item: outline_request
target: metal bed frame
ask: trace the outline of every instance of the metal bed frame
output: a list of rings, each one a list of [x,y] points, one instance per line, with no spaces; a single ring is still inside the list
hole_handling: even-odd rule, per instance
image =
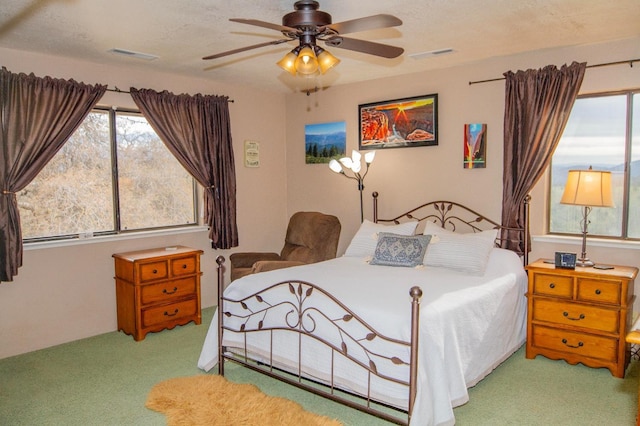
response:
[[[382,335],[335,297],[312,283],[294,280],[277,283],[237,301],[224,296],[224,256],[218,256],[216,260],[218,276],[218,373],[224,375],[225,362],[230,361],[297,387],[394,423],[408,425],[411,419],[417,391],[417,363],[421,289],[413,286],[409,293],[408,304],[411,310],[411,329],[409,342]],[[504,241],[501,235],[524,234],[521,240],[523,263],[528,264],[528,214],[529,198],[525,201],[526,229],[508,229],[464,206],[451,201],[438,201],[426,203],[392,219],[382,219],[378,217],[378,192],[373,192],[373,207],[374,223],[400,223],[408,220],[431,221],[451,230],[464,226],[477,233],[489,228],[517,232],[504,232],[495,240],[498,246]],[[304,349],[304,338],[310,338],[330,349],[331,354],[329,380],[319,384],[304,373],[301,363],[301,354]],[[346,397],[354,395],[335,386],[334,373],[335,357],[341,357],[352,362],[354,366],[365,370],[369,378],[367,392],[355,399]],[[273,333],[281,331],[296,333],[298,338],[298,363],[284,371],[273,364]],[[407,388],[407,410],[398,409],[372,398],[371,376],[397,383]],[[256,332],[270,332],[269,360],[257,362],[248,357],[247,336]],[[389,356],[371,351],[367,347],[366,342],[380,339],[408,354],[407,357]],[[223,343],[224,330],[244,334],[244,349],[231,353]],[[408,369],[408,380],[399,380],[379,372],[381,364]],[[324,298],[332,304],[332,312],[336,310],[343,314],[330,316],[316,309],[313,302],[315,298]],[[334,329],[338,338],[330,341],[316,334],[316,329],[320,323]],[[290,300],[273,300],[270,294],[284,289],[289,291]],[[228,309],[227,305],[236,305],[236,311]],[[384,407],[393,409],[394,414],[390,414]],[[353,332],[353,328],[361,330],[357,335]]]

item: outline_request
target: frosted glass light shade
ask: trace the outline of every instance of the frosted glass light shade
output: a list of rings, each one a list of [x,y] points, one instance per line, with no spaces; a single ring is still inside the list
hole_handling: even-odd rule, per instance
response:
[[[317,58],[320,70],[323,75],[326,71],[338,64],[340,60],[327,51],[318,47],[317,48]]]
[[[351,158],[347,157],[340,158],[340,163],[345,167],[350,169],[351,168],[353,163]]]
[[[337,173],[343,172],[342,167],[338,161],[334,159],[333,159],[329,162],[329,166],[331,170]]]
[[[577,205],[595,207],[613,207],[611,184],[611,172],[605,171],[595,171],[590,168],[589,170],[569,170],[563,195],[560,201],[561,204]]]
[[[372,163],[375,157],[375,155],[376,151],[369,151],[365,154],[364,159],[365,157],[365,163],[370,164]]]
[[[352,150],[351,158],[354,164],[355,163],[359,163],[361,160],[362,156],[358,151],[354,150]]]
[[[296,53],[295,49],[288,53],[278,62],[276,64],[286,71],[295,76],[297,71],[296,70],[295,63],[298,57]]]
[[[306,46],[301,49],[295,62],[295,66],[297,73],[305,75],[314,74],[318,69],[318,61],[312,48],[308,46]]]

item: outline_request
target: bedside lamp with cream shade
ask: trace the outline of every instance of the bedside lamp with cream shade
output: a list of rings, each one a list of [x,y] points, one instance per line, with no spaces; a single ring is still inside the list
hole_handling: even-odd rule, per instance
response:
[[[589,221],[588,216],[591,211],[592,207],[614,207],[612,198],[611,181],[611,172],[607,171],[598,171],[589,166],[589,170],[569,170],[567,180],[560,203],[565,204],[583,206],[583,218],[581,222],[582,228],[582,251],[581,256],[576,262],[576,266],[587,267],[595,265],[586,255],[586,238]]]

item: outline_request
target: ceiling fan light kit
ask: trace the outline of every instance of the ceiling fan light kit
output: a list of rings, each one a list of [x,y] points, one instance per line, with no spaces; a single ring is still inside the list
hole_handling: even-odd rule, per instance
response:
[[[357,39],[345,38],[341,34],[398,26],[402,24],[401,20],[391,15],[383,14],[360,18],[333,24],[331,14],[318,10],[319,5],[318,1],[310,0],[300,0],[295,2],[293,11],[283,16],[281,25],[253,19],[234,18],[229,20],[235,22],[242,23],[280,31],[287,38],[240,48],[204,57],[203,59],[215,59],[225,56],[253,49],[290,41],[298,41],[298,46],[288,53],[276,64],[294,76],[298,75],[308,77],[319,73],[323,74],[338,64],[340,60],[317,44],[319,40],[331,46],[387,58],[394,58],[399,56],[404,52],[403,48]]]

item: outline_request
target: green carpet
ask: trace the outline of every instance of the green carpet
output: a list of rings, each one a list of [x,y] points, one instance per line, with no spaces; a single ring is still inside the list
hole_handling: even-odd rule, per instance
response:
[[[130,336],[114,332],[18,356],[0,360],[0,425],[165,425],[164,415],[145,408],[144,404],[149,391],[153,385],[168,378],[204,374],[196,365],[204,338],[213,313],[213,308],[203,309],[203,326],[191,324],[158,333],[150,333],[142,342],[135,342]],[[638,380],[638,361],[632,363],[624,380],[615,378],[606,369],[594,369],[539,357],[534,360],[526,360],[523,347],[470,391],[470,402],[455,409],[457,425],[631,425],[635,423]],[[295,400],[307,410],[339,419],[347,425],[384,425],[388,423],[300,390],[232,364],[228,364],[226,377],[231,381],[256,384],[266,393]]]

